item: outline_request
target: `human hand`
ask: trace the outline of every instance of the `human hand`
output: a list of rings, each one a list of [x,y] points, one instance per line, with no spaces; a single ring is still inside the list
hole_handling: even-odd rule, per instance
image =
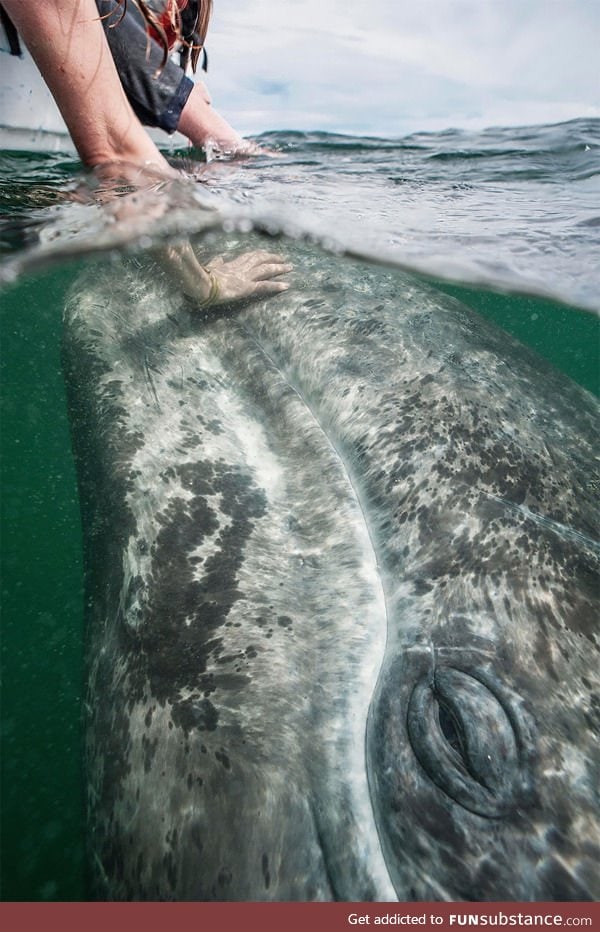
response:
[[[292,265],[286,262],[280,255],[261,250],[244,253],[228,261],[221,257],[216,257],[207,263],[201,263],[189,242],[163,247],[155,250],[155,256],[169,275],[173,278],[184,294],[194,302],[198,309],[225,304],[253,297],[260,297],[277,294],[290,288],[287,282],[273,280],[292,270]]]
[[[239,143],[224,145],[213,139],[206,139],[203,143],[202,147],[204,150],[207,162],[232,161],[258,157],[278,158],[283,154],[280,151],[262,146],[250,140],[240,138]]]
[[[205,268],[213,281],[210,304],[223,304],[251,297],[261,297],[279,293],[289,289],[289,283],[275,280],[278,276],[289,272],[294,268],[279,255],[262,250],[245,253],[227,262],[223,257],[216,257],[206,264]]]

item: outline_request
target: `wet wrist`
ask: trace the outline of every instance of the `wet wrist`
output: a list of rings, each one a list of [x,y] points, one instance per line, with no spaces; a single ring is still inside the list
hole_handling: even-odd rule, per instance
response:
[[[207,274],[210,282],[210,288],[207,297],[197,305],[198,309],[202,309],[215,304],[219,301],[220,295],[220,289],[218,280],[215,274],[209,269],[203,267],[203,271]]]

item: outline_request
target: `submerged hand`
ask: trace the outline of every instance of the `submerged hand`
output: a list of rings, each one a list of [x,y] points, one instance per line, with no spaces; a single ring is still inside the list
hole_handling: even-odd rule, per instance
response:
[[[274,280],[281,275],[289,272],[294,268],[279,255],[260,250],[243,254],[227,262],[220,256],[213,259],[205,266],[209,273],[214,279],[216,292],[212,303],[216,304],[225,303],[250,297],[257,297],[280,293],[290,288],[288,283]]]
[[[244,253],[228,261],[221,257],[216,257],[207,263],[201,264],[189,242],[175,246],[163,247],[157,250],[156,256],[166,270],[175,280],[181,289],[199,308],[221,305],[253,297],[262,297],[279,293],[289,289],[289,283],[273,280],[290,271],[294,268],[279,255],[262,250]]]
[[[232,146],[225,146],[212,139],[207,139],[203,145],[208,163],[215,161],[221,161],[238,160],[250,157],[263,157],[276,158],[282,155],[280,151],[262,146],[250,140],[242,139],[239,144]]]

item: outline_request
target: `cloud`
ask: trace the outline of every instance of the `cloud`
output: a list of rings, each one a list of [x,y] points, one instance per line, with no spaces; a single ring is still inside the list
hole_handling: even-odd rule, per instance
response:
[[[591,0],[368,0],[217,0],[208,40],[211,68],[208,81],[217,107],[242,131],[248,133],[272,129],[293,129],[397,135],[419,130],[561,121],[580,116],[600,116],[596,58],[600,40],[600,2]]]

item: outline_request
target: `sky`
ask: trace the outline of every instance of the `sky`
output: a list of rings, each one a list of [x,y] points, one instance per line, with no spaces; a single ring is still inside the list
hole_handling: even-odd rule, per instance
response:
[[[209,69],[207,80],[215,106],[244,134],[287,129],[395,136],[421,131],[436,131],[452,127],[472,129],[558,122],[585,116],[600,117],[600,0],[216,0],[207,42]]]

